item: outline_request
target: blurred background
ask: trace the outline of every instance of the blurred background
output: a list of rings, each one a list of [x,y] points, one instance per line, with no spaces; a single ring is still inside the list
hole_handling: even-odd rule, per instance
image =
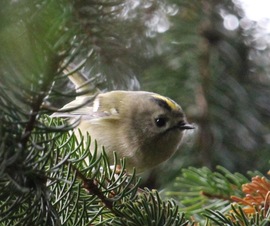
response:
[[[267,11],[270,7],[268,1],[260,1],[236,0],[121,0],[93,1],[79,0],[74,2],[66,0],[53,1],[45,0],[14,0],[1,2],[0,17],[0,59],[1,73],[10,74],[15,77],[45,75],[39,72],[54,67],[45,67],[54,62],[43,55],[57,50],[60,56],[63,51],[66,58],[62,61],[78,65],[78,69],[88,77],[94,85],[104,91],[117,89],[153,91],[172,98],[182,106],[187,115],[189,122],[196,124],[198,128],[193,134],[189,134],[180,151],[171,159],[145,176],[147,183],[150,187],[163,186],[180,173],[181,168],[192,166],[206,166],[213,170],[219,164],[232,171],[245,173],[249,170],[258,170],[264,172],[269,171],[270,119],[270,50],[270,18]],[[67,77],[59,76],[47,100],[56,107],[60,107],[72,99],[75,92]]]

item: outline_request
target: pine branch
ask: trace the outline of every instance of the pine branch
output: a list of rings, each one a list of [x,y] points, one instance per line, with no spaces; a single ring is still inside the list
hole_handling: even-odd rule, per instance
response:
[[[206,210],[206,212],[205,216],[209,219],[216,225],[220,225],[221,226],[225,225],[236,226],[240,225],[251,226],[264,226],[269,225],[270,221],[270,211],[268,211],[265,215],[262,210],[256,210],[256,211],[253,215],[247,214],[241,206],[235,205],[231,205],[231,210],[228,214],[224,215],[225,214],[218,211],[210,210]],[[213,225],[211,224],[209,223],[209,225]]]
[[[173,187],[166,192],[166,196],[172,197],[179,201],[180,210],[184,212],[189,216],[196,214],[197,218],[202,220],[201,216],[197,215],[203,212],[205,208],[209,209],[226,211],[228,208],[228,204],[232,201],[231,198],[232,195],[241,195],[242,193],[241,188],[242,184],[246,183],[248,179],[242,175],[238,173],[233,174],[229,172],[229,171],[222,167],[217,167],[217,171],[213,172],[206,167],[202,168],[196,168],[190,167],[190,168],[182,170],[182,175],[175,180]]]
[[[180,214],[176,205],[174,201],[162,201],[158,193],[155,191],[150,192],[147,188],[145,191],[134,200],[128,202],[124,204],[119,206],[116,210],[120,216],[113,220],[113,225],[124,225],[128,226],[143,225],[177,225],[179,226],[194,225],[185,219],[184,214]]]
[[[2,135],[1,140],[1,156],[0,160],[1,171],[0,178],[1,202],[0,206],[1,224],[22,225],[60,225],[59,215],[50,201],[50,196],[46,185],[49,179],[45,172],[50,158],[54,157],[54,147],[56,136],[53,138],[49,136],[50,131],[44,132],[47,128],[38,121],[42,115],[47,111],[42,107],[49,93],[56,76],[59,75],[58,67],[66,56],[67,52],[62,49],[69,45],[70,34],[63,37],[59,36],[61,29],[66,26],[63,14],[60,19],[55,17],[63,13],[61,7],[58,3],[54,4],[49,3],[29,6],[26,1],[21,1],[17,3],[13,2],[5,2],[6,7],[12,9],[12,20],[7,20],[8,24],[5,29],[0,31],[0,38],[3,45],[0,54],[1,75],[0,80],[0,89],[1,121],[0,130]],[[57,24],[58,25],[62,24],[62,27],[53,27]],[[49,20],[46,15],[50,15]]]
[[[53,62],[48,71],[45,75],[46,79],[42,81],[42,85],[39,92],[32,102],[30,106],[30,115],[28,121],[22,134],[21,141],[22,149],[26,149],[27,144],[32,133],[32,132],[35,128],[36,122],[38,118],[37,118],[39,114],[45,99],[49,92],[53,84],[54,79],[55,81],[55,76],[57,76],[56,72],[62,59],[58,56],[53,56],[49,61],[49,62]]]
[[[97,196],[105,206],[113,212],[113,205],[111,201],[106,198],[99,188],[99,182],[93,179],[88,179],[79,171],[74,167],[72,167],[74,171],[75,171],[78,178],[83,181],[83,183],[82,187],[87,190],[90,194],[93,194]]]
[[[231,173],[223,167],[217,167],[217,171],[213,172],[206,168],[196,169],[191,167],[188,169],[184,169],[182,176],[176,179],[174,186],[174,191],[167,192],[167,195],[174,198],[179,201],[180,211],[183,211],[189,216],[201,223],[208,221],[207,225],[222,225],[226,224],[231,225],[263,225],[269,222],[269,217],[270,183],[268,179],[260,173],[248,173],[253,176],[252,181],[248,183],[249,180],[244,176],[238,173]]]

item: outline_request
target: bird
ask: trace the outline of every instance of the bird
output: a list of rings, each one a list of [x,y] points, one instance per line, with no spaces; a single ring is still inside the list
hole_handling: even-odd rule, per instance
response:
[[[97,152],[101,154],[103,147],[110,162],[114,160],[114,151],[119,159],[125,159],[126,166],[126,170],[131,171],[135,167],[137,174],[153,168],[163,162],[167,160],[178,150],[186,130],[194,129],[193,125],[187,122],[186,116],[182,108],[176,102],[169,98],[153,92],[145,91],[136,91],[114,90],[102,93],[101,91],[94,95],[87,94],[78,97],[74,100],[63,107],[52,115],[54,117],[63,117],[71,119],[79,119],[79,124],[73,129],[78,140],[90,134],[91,140],[97,141]],[[85,91],[87,82],[82,83],[82,75],[69,76],[71,80],[79,91]],[[95,148],[91,145],[89,152],[93,152]]]

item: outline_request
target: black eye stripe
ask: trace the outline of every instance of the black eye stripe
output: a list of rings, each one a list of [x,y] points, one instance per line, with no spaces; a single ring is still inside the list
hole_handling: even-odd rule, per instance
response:
[[[155,98],[152,99],[161,107],[168,110],[168,111],[172,111],[172,109],[168,104],[167,102],[161,99]]]
[[[173,113],[175,116],[180,117],[184,117],[184,113],[180,110],[182,109],[172,109],[172,108],[168,103],[168,102],[160,98],[158,98],[155,97],[151,99],[162,108],[168,110],[168,111]]]

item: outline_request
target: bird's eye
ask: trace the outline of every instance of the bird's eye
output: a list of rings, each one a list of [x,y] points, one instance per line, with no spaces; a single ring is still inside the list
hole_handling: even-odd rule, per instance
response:
[[[160,118],[156,118],[155,121],[157,127],[164,127],[166,124],[168,119],[164,117],[158,117]]]

